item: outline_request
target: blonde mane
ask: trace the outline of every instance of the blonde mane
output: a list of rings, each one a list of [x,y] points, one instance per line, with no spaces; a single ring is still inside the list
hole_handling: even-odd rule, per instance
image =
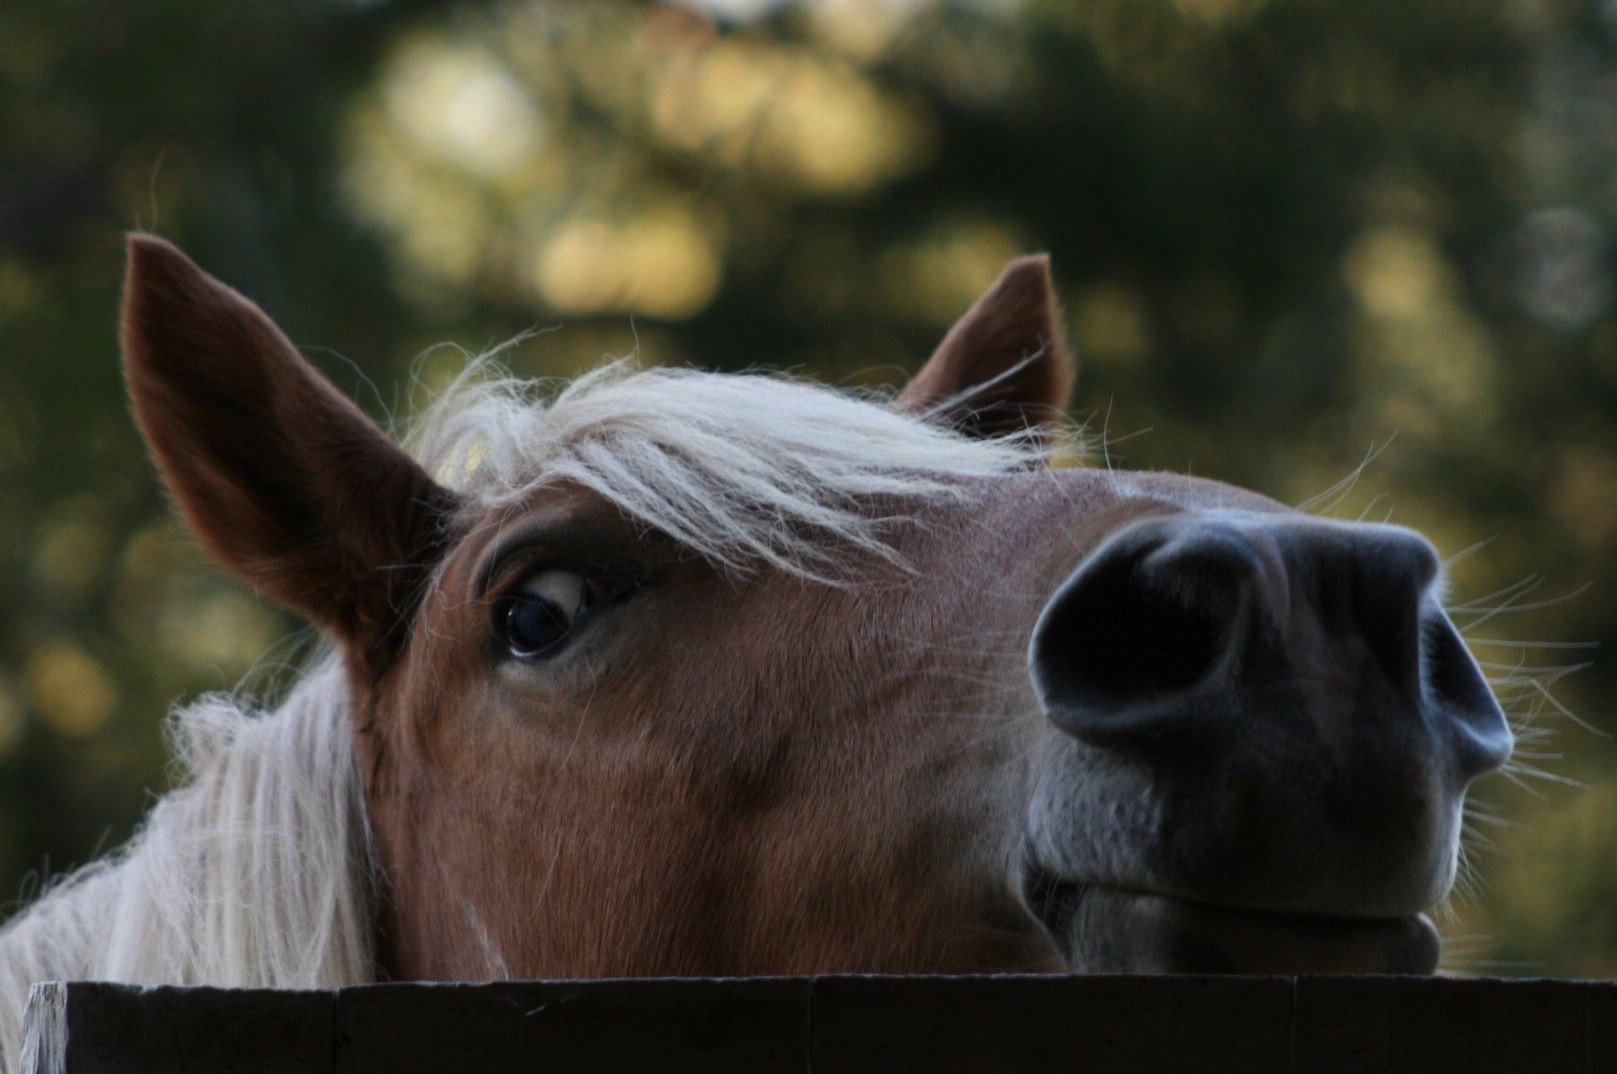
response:
[[[138,836],[124,849],[61,880],[0,933],[0,1041],[7,1070],[16,1064],[28,987],[38,980],[75,979],[232,986],[332,988],[374,979],[369,863],[360,790],[352,759],[346,684],[338,662],[330,658],[300,682],[274,714],[261,717],[230,696],[210,696],[172,714],[173,747],[190,781],[158,802]]]
[[[348,690],[339,661],[328,656],[271,713],[259,714],[234,697],[210,696],[173,713],[171,738],[188,780],[156,805],[140,834],[121,851],[58,882],[0,931],[0,1066],[15,1067],[29,984],[50,978],[232,986],[332,988],[374,980],[371,855],[350,738]],[[426,410],[412,439],[418,456],[440,481],[462,493],[476,513],[514,503],[540,484],[566,481],[589,488],[650,528],[664,532],[722,568],[744,574],[762,564],[808,577],[825,577],[854,549],[892,558],[880,519],[860,511],[874,497],[903,509],[956,493],[952,477],[1023,468],[1041,459],[1044,449],[1030,437],[979,441],[843,392],[778,377],[718,375],[669,369],[632,372],[619,362],[545,396],[531,384],[493,375],[479,362]]]
[[[883,536],[884,519],[867,513],[873,499],[903,511],[959,492],[953,478],[1026,468],[1045,459],[1049,432],[979,440],[893,409],[883,401],[776,375],[721,375],[671,367],[637,371],[620,361],[598,369],[545,398],[544,385],[496,376],[476,364],[429,408],[412,439],[417,455],[440,482],[466,495],[475,514],[513,504],[541,485],[566,481],[589,489],[647,527],[664,533],[716,565],[742,575],[761,565],[803,576],[824,577],[854,550],[894,558]]]

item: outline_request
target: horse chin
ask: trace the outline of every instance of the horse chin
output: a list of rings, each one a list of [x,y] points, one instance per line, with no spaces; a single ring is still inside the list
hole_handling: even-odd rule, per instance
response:
[[[1030,905],[1050,932],[1072,972],[1098,974],[1183,973],[1292,975],[1314,973],[1381,974],[1431,974],[1436,970],[1441,946],[1437,931],[1425,913],[1394,919],[1362,919],[1270,913],[1215,905],[1187,898],[1059,880],[1044,876],[1025,884]]]

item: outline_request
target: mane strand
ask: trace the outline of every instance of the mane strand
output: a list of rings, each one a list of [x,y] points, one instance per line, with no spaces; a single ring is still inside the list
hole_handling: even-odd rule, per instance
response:
[[[375,979],[368,851],[359,784],[351,752],[347,692],[339,662],[328,658],[296,687],[276,713],[261,717],[230,697],[210,696],[172,714],[171,727],[178,757],[188,770],[189,783],[163,797],[134,839],[120,851],[61,880],[0,931],[0,1067],[15,1069],[29,985],[45,978],[250,987],[335,988]]]
[[[514,504],[544,484],[566,481],[588,488],[649,528],[659,530],[724,569],[743,574],[759,565],[827,581],[850,550],[896,559],[881,533],[885,520],[866,513],[870,500],[892,501],[901,512],[958,495],[958,478],[1023,469],[1044,461],[1051,450],[1048,430],[980,440],[839,390],[777,376],[727,375],[663,368],[636,371],[621,361],[584,376],[547,400],[531,383],[490,374],[487,363],[475,363],[427,410],[414,438],[419,459],[441,480],[466,496],[477,514]]]

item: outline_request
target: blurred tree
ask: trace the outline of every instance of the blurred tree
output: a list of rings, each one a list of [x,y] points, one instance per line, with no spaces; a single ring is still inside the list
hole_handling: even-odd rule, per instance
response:
[[[769,362],[848,382],[896,383],[1011,254],[1051,250],[1084,367],[1078,407],[1112,462],[1202,472],[1339,514],[1385,516],[1425,529],[1450,554],[1462,618],[1528,732],[1523,762],[1593,785],[1581,794],[1532,778],[1482,787],[1491,817],[1516,818],[1472,864],[1478,879],[1448,925],[1458,968],[1601,974],[1617,971],[1617,817],[1600,806],[1617,793],[1605,669],[1547,689],[1581,655],[1520,640],[1611,638],[1617,609],[1600,569],[1617,551],[1617,327],[1610,234],[1617,221],[1617,8],[1582,0],[1360,0],[709,0],[684,4],[346,0],[159,0],[141,5],[61,0],[0,11],[0,507],[0,877],[87,858],[107,834],[120,839],[164,774],[156,718],[172,698],[234,685],[293,625],[204,566],[169,522],[123,407],[114,351],[121,230],[158,229],[265,305],[333,376],[380,414],[408,410],[412,383],[428,392],[464,360],[439,340],[483,350],[534,326],[565,326],[508,353],[521,372],[566,375],[614,353],[733,369]]]

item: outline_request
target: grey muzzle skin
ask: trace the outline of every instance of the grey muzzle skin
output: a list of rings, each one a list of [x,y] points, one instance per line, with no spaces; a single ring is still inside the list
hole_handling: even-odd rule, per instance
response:
[[[1028,848],[1044,888],[1070,944],[1087,914],[1096,937],[1130,919],[1182,919],[1204,913],[1280,915],[1330,929],[1357,923],[1397,923],[1391,967],[1403,973],[1437,959],[1430,923],[1409,932],[1409,922],[1444,897],[1453,880],[1464,795],[1470,780],[1505,764],[1514,743],[1506,718],[1440,602],[1440,561],[1426,540],[1406,529],[1245,512],[1175,513],[1131,523],[1087,556],[1046,606],[1031,637],[1031,678],[1048,718],[1067,742],[1039,793],[1123,795],[1135,804],[1110,809],[1133,829],[1095,853],[1037,828],[1038,802]],[[1094,909],[1120,892],[1131,902],[1114,912]],[[1177,908],[1167,913],[1153,901],[1165,897]]]

